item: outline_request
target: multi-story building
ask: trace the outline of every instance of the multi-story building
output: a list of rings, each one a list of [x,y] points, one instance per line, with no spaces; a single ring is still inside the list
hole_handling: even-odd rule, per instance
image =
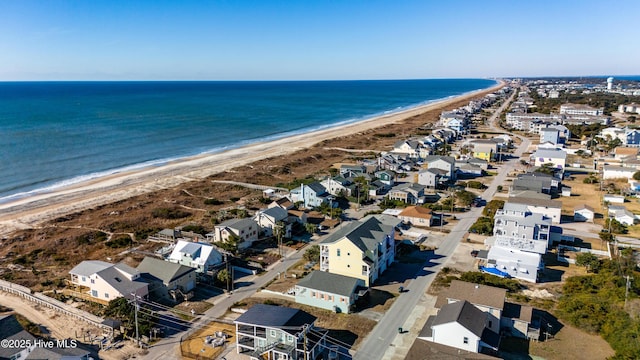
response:
[[[214,226],[214,232],[207,234],[207,237],[215,242],[228,242],[230,238],[235,236],[238,240],[238,249],[245,249],[251,246],[253,242],[258,241],[259,227],[255,220],[248,218],[242,218],[240,219],[231,219]]]
[[[364,280],[366,286],[371,286],[376,280],[395,260],[395,226],[400,220],[382,215],[366,216],[360,221],[350,223],[338,229],[320,244],[320,270]]]
[[[573,115],[583,115],[602,116],[604,112],[604,107],[598,108],[594,108],[590,106],[581,104],[562,104],[560,107],[560,114]]]
[[[300,360],[304,359],[315,360],[322,354],[326,345],[326,331],[315,327],[316,317],[302,310],[280,306],[261,304],[256,304],[235,320],[236,330],[236,347],[238,355],[243,353],[253,359],[269,359]]]
[[[496,245],[503,245],[521,250],[544,254],[551,241],[551,219],[541,214],[531,212],[526,205],[507,202],[503,209],[497,211],[494,217],[494,235],[496,238]]]

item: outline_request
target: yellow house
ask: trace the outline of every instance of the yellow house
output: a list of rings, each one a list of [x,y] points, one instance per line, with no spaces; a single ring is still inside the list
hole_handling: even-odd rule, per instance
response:
[[[473,145],[473,157],[479,159],[484,160],[489,162],[493,160],[495,155],[497,151],[497,143],[490,140],[477,140],[472,143]]]
[[[395,226],[399,223],[398,219],[384,215],[373,215],[356,222],[351,223],[340,228],[320,244],[320,270],[336,274],[362,279],[368,288],[387,268],[395,259]]]

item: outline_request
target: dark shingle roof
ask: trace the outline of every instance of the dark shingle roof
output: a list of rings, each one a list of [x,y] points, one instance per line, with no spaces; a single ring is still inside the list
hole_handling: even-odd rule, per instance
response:
[[[405,358],[405,360],[480,360],[501,359],[501,358],[479,353],[475,353],[444,345],[420,339],[416,339],[410,349]]]
[[[502,310],[504,308],[504,304],[506,293],[505,289],[484,285],[475,284],[458,280],[453,280],[449,288],[440,295],[436,304],[436,307],[441,307],[442,305],[447,303],[447,299],[451,299],[459,301],[466,300],[473,304],[490,307]]]
[[[288,328],[301,328],[305,325],[313,324],[317,318],[314,316],[302,310],[286,307],[277,306],[262,304],[256,304],[235,320],[235,323],[241,323],[269,327],[279,328],[283,329]]]
[[[461,301],[449,304],[443,306],[434,320],[432,326],[434,326],[456,322],[476,335],[476,336],[481,337],[485,327],[486,316],[483,312],[467,301]]]
[[[0,339],[15,340],[30,340],[32,343],[35,337],[23,329],[23,328],[18,322],[14,314],[10,314],[6,315],[0,315]],[[0,358],[9,358],[19,352],[27,348],[28,347],[0,347]]]
[[[385,236],[391,232],[392,227],[383,223],[374,217],[369,217],[357,222],[351,223],[339,229],[321,243],[332,243],[346,237],[360,249],[364,252],[371,251],[376,251],[379,243],[384,241]]]
[[[347,276],[316,270],[298,282],[298,286],[319,290],[334,294],[350,297],[359,283],[365,284],[362,280]]]
[[[507,318],[516,319],[530,323],[532,322],[533,307],[529,306],[523,305],[507,302],[505,302],[504,311],[502,316]]]
[[[188,273],[195,270],[194,268],[149,257],[145,257],[142,262],[138,266],[138,270],[144,276],[153,280],[160,280],[164,283],[167,284],[174,280],[179,278]]]

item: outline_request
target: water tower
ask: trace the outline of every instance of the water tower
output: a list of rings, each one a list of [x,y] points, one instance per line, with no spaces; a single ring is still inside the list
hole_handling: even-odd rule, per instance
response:
[[[607,88],[608,90],[612,90],[613,84],[614,77],[613,79],[613,77],[609,77],[607,80]]]

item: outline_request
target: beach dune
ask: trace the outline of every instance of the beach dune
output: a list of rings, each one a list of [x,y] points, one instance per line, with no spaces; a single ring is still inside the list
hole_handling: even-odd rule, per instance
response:
[[[491,88],[468,93],[458,97],[443,100],[414,108],[361,121],[356,123],[343,125],[266,142],[261,142],[214,154],[201,155],[183,159],[165,164],[132,171],[119,173],[62,188],[52,192],[40,194],[0,204],[0,236],[4,237],[17,230],[37,227],[44,222],[69,214],[155,191],[175,187],[186,182],[203,179],[211,175],[270,158],[282,156],[309,148],[314,145],[326,140],[358,133],[401,121],[426,112],[445,108],[455,103],[497,90],[503,86],[505,82],[500,82]]]

